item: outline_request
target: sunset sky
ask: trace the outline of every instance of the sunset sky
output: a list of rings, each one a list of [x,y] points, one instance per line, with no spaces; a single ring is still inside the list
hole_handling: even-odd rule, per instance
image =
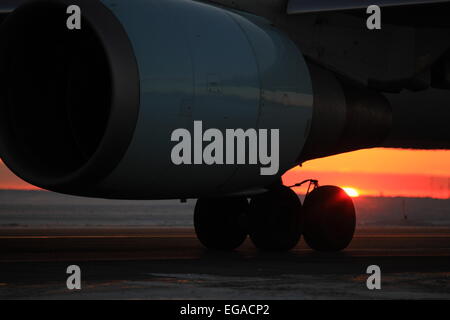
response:
[[[301,167],[295,168],[286,174],[283,180],[286,185],[292,185],[303,180],[312,178],[317,179],[322,186],[330,184],[356,189],[360,195],[387,196],[428,197],[446,199],[450,198],[450,151],[432,151],[389,149],[372,149],[353,152],[307,162]],[[33,189],[33,187],[14,176],[4,165],[0,162],[0,189]],[[304,187],[295,190],[300,193],[305,192]]]
[[[450,151],[401,150],[397,149],[372,149],[358,151],[321,159],[313,160],[305,163],[302,168],[298,167],[293,169],[284,176],[285,184],[292,185],[299,181],[311,178],[318,179],[321,185],[335,185],[354,188],[362,195],[385,196],[428,197],[446,199],[450,198]],[[301,188],[298,193],[305,192]]]

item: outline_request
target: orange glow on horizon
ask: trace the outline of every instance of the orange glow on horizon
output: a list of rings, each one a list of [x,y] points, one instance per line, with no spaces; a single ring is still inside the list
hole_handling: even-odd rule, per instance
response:
[[[319,159],[311,160],[304,163],[302,167],[297,167],[292,170],[311,171],[341,172],[352,173],[356,172],[373,173],[412,174],[423,174],[437,176],[450,176],[450,150],[422,150],[400,149],[375,148],[356,151]]]
[[[321,185],[352,186],[362,196],[403,197],[450,199],[450,150],[411,150],[377,148],[357,151],[305,162],[302,167],[296,167],[286,173],[283,177],[283,182],[287,185],[291,185],[306,179],[318,179]],[[306,191],[306,187],[294,189],[298,193],[303,195]]]
[[[378,148],[353,152],[305,162],[302,167],[296,167],[286,173],[283,177],[284,185],[292,185],[306,179],[318,179],[321,185],[350,186],[358,192],[360,196],[403,197],[426,197],[444,199],[450,199],[450,150],[410,150]],[[6,168],[0,160],[0,189],[33,190],[39,189],[18,178]],[[294,189],[301,194],[306,192],[306,186]]]
[[[342,189],[346,192],[348,196],[353,197],[359,197],[360,195],[358,191],[354,188],[350,187],[343,187]]]

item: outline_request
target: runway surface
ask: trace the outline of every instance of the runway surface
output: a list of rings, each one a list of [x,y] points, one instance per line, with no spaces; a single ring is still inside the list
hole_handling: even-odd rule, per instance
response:
[[[11,228],[0,228],[0,299],[228,299],[450,299],[450,227],[406,227],[402,228],[368,227],[359,228],[351,246],[342,253],[327,254],[314,252],[307,247],[303,241],[290,253],[269,253],[257,251],[249,240],[237,251],[230,253],[209,252],[197,241],[192,228],[121,228],[117,227],[65,228]],[[78,291],[69,291],[66,286],[66,267],[75,264],[81,268],[82,288]],[[367,277],[366,268],[371,265],[379,265],[382,273],[382,289],[373,291],[368,290],[366,284]]]

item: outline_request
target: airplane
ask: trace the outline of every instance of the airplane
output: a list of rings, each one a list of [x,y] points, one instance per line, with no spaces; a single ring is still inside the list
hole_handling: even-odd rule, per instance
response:
[[[208,0],[2,0],[0,7],[0,155],[6,166],[22,179],[42,189],[71,195],[112,199],[197,199],[194,215],[194,227],[199,240],[207,248],[215,250],[235,250],[249,237],[259,250],[288,251],[295,247],[302,236],[313,250],[331,252],[343,250],[350,244],[355,232],[356,216],[352,199],[338,186],[321,186],[313,179],[303,204],[291,188],[282,185],[281,176],[288,170],[310,160],[361,149],[379,147],[429,149],[450,149],[449,103],[450,99],[450,1],[402,0]],[[258,165],[217,160],[218,148],[208,154],[217,162],[173,162],[174,132],[195,134],[195,124],[206,130],[193,154],[201,155],[205,145],[231,129],[240,130],[242,141],[251,141],[251,130],[279,130],[278,140],[270,143],[279,156],[277,174],[263,175]],[[366,7],[379,5],[381,28],[369,29],[367,25],[368,14]],[[80,8],[80,28],[68,28],[69,5]],[[248,143],[240,160],[251,157],[253,151],[268,147]],[[179,154],[181,159],[192,150],[184,149]]]

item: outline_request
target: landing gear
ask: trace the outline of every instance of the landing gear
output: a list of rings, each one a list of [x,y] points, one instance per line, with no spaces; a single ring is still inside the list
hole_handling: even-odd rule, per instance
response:
[[[249,218],[249,233],[252,241],[256,247],[263,250],[276,251],[287,251],[295,247],[299,241],[301,236],[301,216],[302,208],[301,203],[296,193],[289,188],[284,186],[279,186],[266,193],[252,198],[250,205]]]
[[[328,186],[318,187],[317,180],[308,180],[299,185],[309,181],[316,187],[306,196],[303,208],[296,193],[289,188],[280,185],[263,194],[253,197],[249,205],[246,198],[223,198],[199,199],[195,207],[194,220],[195,229],[198,238],[203,245],[209,249],[230,251],[235,249],[241,245],[249,234],[252,241],[258,249],[270,251],[288,251],[295,247],[303,234],[306,243],[314,250],[333,252],[345,249],[350,243],[354,234],[356,221],[355,216],[355,210],[352,199],[341,188],[334,186]]]
[[[196,205],[194,215],[194,224],[196,233],[199,240],[206,248],[215,250],[230,251],[235,249],[241,245],[247,237],[247,233],[243,224],[242,219],[248,208],[248,202],[246,198],[212,198],[210,199],[199,199]]]
[[[304,202],[304,220],[303,218],[304,228],[303,235],[306,242],[312,249],[319,251],[335,252],[345,249],[350,243],[354,234],[356,221],[355,210],[352,199],[341,188],[334,186],[322,186],[314,190],[308,194]]]

